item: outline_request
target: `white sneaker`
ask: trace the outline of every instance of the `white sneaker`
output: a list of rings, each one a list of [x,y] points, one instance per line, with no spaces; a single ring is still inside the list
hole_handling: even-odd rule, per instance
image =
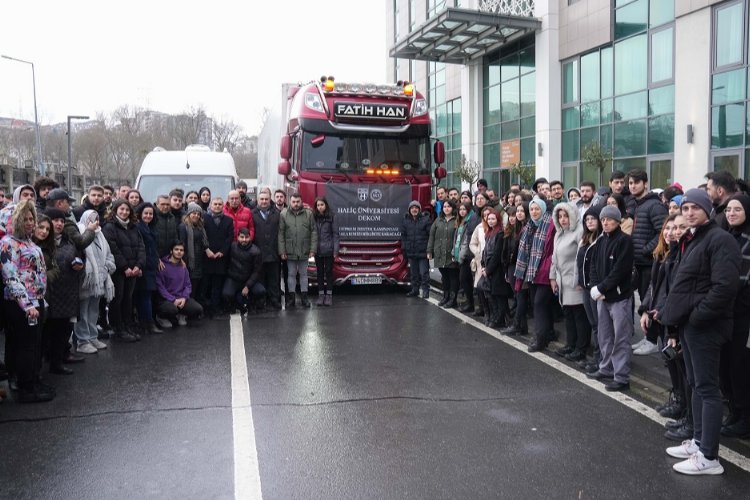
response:
[[[107,349],[108,345],[105,343],[97,339],[95,339],[90,342],[97,350],[103,350]]]
[[[659,352],[658,346],[646,340],[642,345],[633,351],[633,355],[646,355],[655,353]]]
[[[631,347],[634,351],[635,350],[642,346],[644,342],[647,342],[647,340],[645,337],[636,343],[631,345]]]
[[[718,475],[723,474],[724,470],[718,459],[713,460],[709,460],[705,458],[702,452],[698,451],[687,459],[673,465],[673,469],[677,472],[689,475]]]
[[[78,353],[89,354],[96,354],[98,351],[96,347],[90,343],[79,344],[76,350]]]
[[[667,448],[666,451],[667,454],[675,458],[686,459],[690,457],[695,453],[699,452],[699,448],[693,439],[683,441],[680,445]]]
[[[156,317],[156,321],[159,326],[164,329],[167,328],[171,328],[173,327],[172,322],[164,318]]]
[[[177,317],[177,321],[179,326],[186,326],[187,324],[186,316],[181,314],[178,314]]]

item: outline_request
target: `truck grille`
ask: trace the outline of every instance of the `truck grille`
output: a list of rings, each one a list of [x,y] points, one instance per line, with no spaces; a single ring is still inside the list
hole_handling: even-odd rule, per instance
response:
[[[339,246],[340,250],[338,257],[337,262],[339,268],[348,272],[371,273],[381,272],[402,260],[399,241],[375,242],[341,241]]]

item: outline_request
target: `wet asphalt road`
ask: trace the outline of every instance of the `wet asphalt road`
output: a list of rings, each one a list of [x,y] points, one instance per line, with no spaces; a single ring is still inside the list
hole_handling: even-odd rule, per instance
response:
[[[724,476],[691,478],[673,473],[660,425],[420,299],[407,299],[387,289],[344,289],[334,296],[334,307],[267,314],[242,321],[263,498],[746,498],[750,475],[724,460]],[[116,345],[75,367],[75,376],[45,376],[58,388],[59,398],[48,404],[24,406],[8,401],[0,404],[0,498],[234,498],[234,463],[229,322],[203,322],[197,327],[178,328],[135,345]]]

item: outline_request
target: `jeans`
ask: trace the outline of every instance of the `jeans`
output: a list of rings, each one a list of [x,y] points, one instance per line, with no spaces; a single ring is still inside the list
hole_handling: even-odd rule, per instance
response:
[[[294,293],[296,286],[296,276],[299,272],[299,278],[300,291],[307,294],[308,290],[307,259],[303,260],[293,260],[287,259],[289,273],[287,283],[287,293]]]
[[[153,321],[154,320],[153,311],[152,292],[144,289],[136,289],[134,293],[134,300],[138,316],[139,324],[144,325]]]
[[[117,271],[112,276],[115,290],[115,294],[109,308],[110,323],[116,329],[121,329],[125,326],[133,323],[133,295],[136,283],[136,277],[126,277],[122,271]]]
[[[409,257],[410,278],[412,290],[429,290],[430,285],[429,262],[425,255],[425,257]]]
[[[332,290],[333,284],[333,256],[317,256],[316,254],[315,259],[318,290],[321,291]]]
[[[280,270],[280,265],[279,261],[272,261],[270,262],[264,262],[262,266],[261,281],[262,284],[266,290],[269,302],[273,305],[280,305],[280,299],[281,291],[279,278]]]
[[[692,389],[692,403],[694,430],[693,438],[700,443],[700,451],[707,457],[718,457],[719,442],[723,413],[723,400],[719,385],[720,355],[722,347],[728,340],[729,336],[726,332],[717,331],[707,324],[704,330],[698,331],[692,327],[683,328],[680,332],[680,338],[685,361],[688,382]]]
[[[97,338],[98,334],[96,326],[99,313],[99,304],[101,297],[87,297],[80,299],[79,314],[79,318],[77,323],[75,323],[74,330],[75,337],[78,345],[88,343]]]
[[[265,295],[266,291],[262,284],[259,282],[254,283],[247,297],[242,295],[242,290],[245,284],[228,277],[225,281],[222,291],[222,296],[225,301],[230,303],[235,300],[240,305],[247,306],[251,295],[255,298],[261,298]]]
[[[179,314],[185,315],[189,318],[194,318],[203,313],[203,308],[195,299],[187,298],[184,306],[180,310],[174,303],[164,300],[156,307],[160,316],[166,318],[173,320]]]

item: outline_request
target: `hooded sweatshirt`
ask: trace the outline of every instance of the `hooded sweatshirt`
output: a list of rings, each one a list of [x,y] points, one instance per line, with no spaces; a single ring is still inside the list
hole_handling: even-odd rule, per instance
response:
[[[5,206],[0,212],[0,237],[13,233],[12,225],[10,222],[16,207],[20,200],[21,191],[25,188],[33,190],[33,186],[30,184],[24,184],[19,186],[14,190],[12,203]]]
[[[162,298],[172,303],[175,299],[182,298],[189,298],[192,290],[190,278],[188,269],[181,263],[174,264],[170,261],[169,256],[165,256],[161,260],[165,268],[157,273],[157,288]]]

